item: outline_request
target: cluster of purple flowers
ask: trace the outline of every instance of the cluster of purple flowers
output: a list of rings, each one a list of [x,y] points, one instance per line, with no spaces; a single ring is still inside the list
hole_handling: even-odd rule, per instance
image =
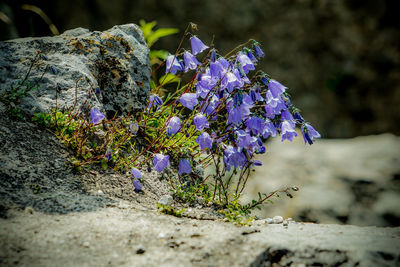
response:
[[[185,51],[182,60],[179,55],[170,55],[167,60],[166,72],[175,74],[192,70],[197,70],[196,80],[193,87],[196,91],[183,93],[179,99],[181,105],[191,110],[195,113],[193,121],[195,127],[199,132],[196,142],[201,150],[212,149],[214,144],[223,150],[223,157],[226,169],[235,168],[241,168],[253,165],[261,165],[253,159],[254,154],[265,153],[264,141],[269,137],[280,135],[282,141],[287,140],[291,141],[298,135],[295,129],[299,125],[306,144],[312,144],[320,135],[310,124],[306,123],[296,108],[291,104],[286,87],[277,81],[269,78],[264,73],[251,80],[247,76],[249,72],[255,70],[258,60],[265,55],[256,41],[251,49],[246,48],[239,52],[235,57],[227,58],[217,55],[215,49],[209,50],[210,60],[202,64],[194,56],[209,48],[198,37],[191,37],[192,53]],[[173,117],[170,121],[168,128],[170,133],[175,134],[180,128],[179,118]],[[222,127],[221,132],[211,131],[209,126],[214,123]]]
[[[181,54],[169,56],[166,61],[166,73],[176,74],[182,72],[195,71],[195,80],[191,82],[187,89],[174,103],[191,110],[188,121],[192,121],[197,132],[195,141],[203,152],[214,153],[218,150],[218,155],[222,155],[226,170],[262,165],[260,161],[254,160],[255,154],[265,153],[264,141],[268,138],[280,135],[282,141],[287,140],[291,141],[298,135],[295,128],[300,127],[305,143],[311,145],[320,135],[310,124],[305,121],[297,109],[292,104],[287,93],[288,88],[277,81],[270,78],[265,74],[258,72],[250,79],[249,72],[255,70],[258,60],[265,56],[258,43],[254,41],[251,48],[245,48],[238,52],[235,56],[226,58],[217,54],[215,49],[210,50],[200,39],[195,36],[190,39],[191,51],[185,51]],[[171,114],[165,123],[166,135],[169,137],[189,129],[190,125],[182,125],[178,114]],[[153,160],[154,169],[159,172],[170,166],[169,156],[159,153],[154,155]],[[179,175],[192,173],[192,165],[190,160],[185,157],[179,161]],[[157,111],[158,107],[164,104],[162,99],[156,95],[152,95],[147,106],[147,112]],[[135,190],[142,190],[139,181],[141,174],[138,169],[132,168]],[[195,56],[208,49],[209,59],[200,63]],[[96,117],[92,120],[94,124],[102,118]]]

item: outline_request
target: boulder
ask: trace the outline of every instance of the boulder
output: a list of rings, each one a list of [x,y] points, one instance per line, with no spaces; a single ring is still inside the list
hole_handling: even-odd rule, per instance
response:
[[[398,207],[400,191],[400,138],[391,134],[380,134],[382,135],[365,136],[349,139],[318,140],[313,146],[305,146],[301,137],[296,139],[293,143],[287,142],[282,143],[278,138],[266,144],[267,153],[257,158],[263,162],[263,166],[255,168],[247,188],[247,202],[252,198],[257,198],[257,191],[268,192],[287,186],[298,186],[300,190],[294,193],[294,199],[286,198],[283,193],[281,199],[273,199],[274,205],[267,204],[258,215],[264,217],[272,217],[276,215],[281,215],[303,221],[325,223],[341,223],[364,226],[400,226],[400,213]]]
[[[8,94],[22,82],[22,89],[28,83],[38,89],[31,90],[15,101],[10,104],[15,105],[23,112],[32,115],[38,112],[48,112],[53,108],[73,108],[80,109],[86,101],[92,107],[96,106],[110,117],[116,113],[121,114],[131,111],[138,111],[144,107],[150,91],[149,84],[151,71],[148,55],[149,51],[139,27],[133,24],[127,24],[113,27],[103,32],[89,30],[81,28],[69,30],[58,36],[48,37],[15,39],[0,43],[0,95]]]

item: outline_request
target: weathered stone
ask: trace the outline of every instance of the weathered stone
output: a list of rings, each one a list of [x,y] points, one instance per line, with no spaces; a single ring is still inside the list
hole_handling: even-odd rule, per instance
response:
[[[270,153],[257,157],[263,162],[263,166],[257,168],[250,178],[246,189],[248,199],[257,197],[257,191],[268,192],[286,186],[299,186],[300,190],[294,193],[294,199],[287,198],[282,194],[281,199],[275,199],[273,205],[264,205],[263,210],[256,213],[262,217],[280,214],[286,217],[292,217],[297,221],[303,221],[325,223],[342,223],[365,226],[400,226],[400,213],[398,207],[400,191],[399,175],[400,171],[400,137],[389,134],[371,136],[364,136],[351,139],[319,140],[311,147],[305,146],[301,137],[296,138],[293,142],[282,142],[278,139],[274,139],[268,145]]]
[[[73,213],[62,215],[51,215],[40,213],[29,214],[13,211],[9,219],[0,219],[0,265],[7,266],[14,264],[34,266],[87,266],[97,266],[106,264],[113,266],[323,266],[400,266],[400,228],[359,227],[355,226],[292,223],[285,227],[280,224],[261,225],[256,228],[240,227],[217,220],[197,220],[164,215],[154,211],[142,211],[135,209],[127,213],[126,210],[114,206],[93,212]],[[82,254],[81,240],[87,241],[90,245]],[[175,231],[177,222],[181,230]],[[119,257],[112,257],[117,250]],[[195,222],[197,227],[193,227]]]
[[[89,104],[97,107],[106,112],[109,118],[116,112],[119,114],[142,109],[145,105],[149,92],[150,69],[148,55],[149,51],[139,27],[133,24],[127,24],[114,27],[104,32],[91,32],[87,29],[79,28],[67,31],[56,37],[26,38],[0,42],[0,96],[4,94],[21,81],[28,82],[32,85],[38,84],[39,89],[30,91],[29,95],[14,103],[23,111],[31,115],[38,112],[47,112],[56,107],[56,90],[58,90],[57,99],[57,108],[74,107],[76,98],[76,109],[80,109],[87,99]],[[30,67],[35,58],[37,59],[29,72]]]

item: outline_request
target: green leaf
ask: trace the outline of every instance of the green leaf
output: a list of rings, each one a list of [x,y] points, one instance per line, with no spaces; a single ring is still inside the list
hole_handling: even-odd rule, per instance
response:
[[[157,58],[164,60],[168,57],[169,53],[168,51],[164,50],[151,50],[149,53],[149,55],[150,59]]]
[[[169,73],[167,74],[162,76],[159,80],[159,84],[163,84],[163,85],[176,82],[180,82],[180,77],[179,79],[176,75]]]
[[[147,22],[144,20],[139,20],[140,28],[142,31],[145,39],[147,40],[147,39],[153,32],[152,30],[157,23],[156,21],[148,22]]]
[[[175,34],[179,32],[179,30],[175,28],[160,28],[162,29],[157,29],[154,33],[150,34],[147,38],[147,42],[149,47],[151,47],[154,43],[158,41],[158,39],[163,37]]]

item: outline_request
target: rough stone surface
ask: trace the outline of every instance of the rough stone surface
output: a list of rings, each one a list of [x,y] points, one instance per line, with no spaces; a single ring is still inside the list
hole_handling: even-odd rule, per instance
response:
[[[296,139],[293,143],[287,142],[283,143],[277,139],[267,143],[267,153],[257,158],[263,162],[263,166],[256,168],[249,182],[247,189],[248,196],[247,201],[252,197],[257,199],[257,191],[268,192],[286,186],[297,186],[301,189],[294,193],[294,199],[289,199],[283,193],[280,199],[274,199],[274,205],[265,205],[264,210],[257,214],[263,217],[272,217],[276,215],[293,218],[297,221],[302,221],[326,223],[342,223],[365,226],[400,226],[400,211],[398,207],[400,200],[400,138],[390,134],[359,137],[351,139],[319,140],[312,146],[305,146],[301,137]]]
[[[9,219],[0,219],[0,265],[5,266],[88,266],[268,266],[398,266],[400,262],[400,228],[387,228],[295,223],[291,221],[286,228],[280,224],[245,227],[240,227],[217,220],[199,220],[169,216],[152,211],[140,210],[130,203],[124,203],[128,208],[114,207],[106,208],[91,212],[81,212],[64,215],[50,215],[37,212],[31,214],[26,212],[12,211]],[[138,253],[139,248],[145,248],[145,253]]]
[[[76,95],[77,103],[76,108],[80,108],[88,98],[89,104],[107,112],[107,116],[112,116],[115,112],[126,113],[132,110],[136,111],[144,107],[149,93],[149,85],[150,69],[148,57],[148,49],[138,25],[128,24],[114,27],[104,32],[91,32],[87,29],[79,28],[67,31],[56,37],[28,38],[17,39],[4,42],[0,42],[0,94],[6,93],[11,87],[15,87],[18,81],[22,81],[26,75],[32,62],[40,49],[42,57],[34,64],[26,81],[39,86],[38,90],[31,91],[29,96],[24,97],[19,105],[22,111],[32,115],[38,112],[47,112],[56,107],[56,88],[58,92],[58,107],[74,107]],[[100,88],[100,94],[96,94],[96,88]]]

